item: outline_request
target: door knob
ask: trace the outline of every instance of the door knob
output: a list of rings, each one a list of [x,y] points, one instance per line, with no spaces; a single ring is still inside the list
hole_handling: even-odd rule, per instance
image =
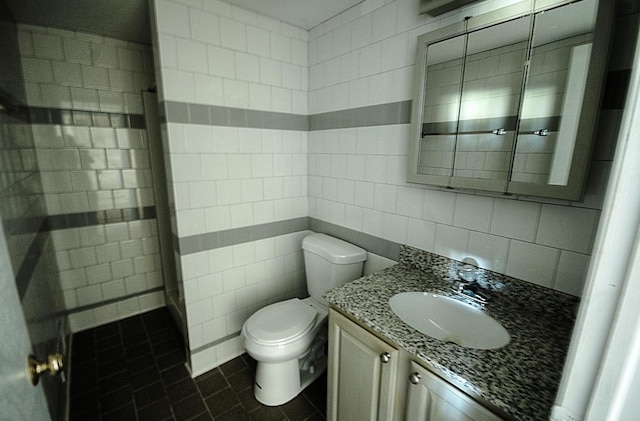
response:
[[[30,380],[32,385],[37,385],[43,373],[48,372],[52,376],[57,375],[63,368],[63,355],[58,353],[48,355],[47,361],[41,362],[37,360],[35,356],[31,355],[28,358],[28,371]]]
[[[382,363],[387,363],[389,362],[391,357],[389,353],[387,352],[383,352],[385,353],[380,354],[380,359]]]
[[[419,384],[421,377],[419,373],[417,372],[413,372],[415,373],[410,374],[409,379],[410,382],[415,385]]]

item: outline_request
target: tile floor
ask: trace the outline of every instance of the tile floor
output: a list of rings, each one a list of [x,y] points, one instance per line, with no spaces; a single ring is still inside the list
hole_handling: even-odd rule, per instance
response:
[[[125,421],[250,420],[299,421],[325,420],[326,394],[326,373],[295,399],[281,407],[268,407],[256,402],[252,390],[256,362],[245,354],[193,380],[186,369],[179,335],[167,310],[160,309],[75,334],[73,338],[70,380],[70,421]]]

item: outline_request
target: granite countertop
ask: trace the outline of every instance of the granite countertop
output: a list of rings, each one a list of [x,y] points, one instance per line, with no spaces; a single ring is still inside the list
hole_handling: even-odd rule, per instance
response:
[[[464,348],[452,343],[446,343],[423,334],[404,323],[393,313],[388,303],[389,298],[398,293],[408,291],[428,291],[459,298],[450,288],[456,284],[451,275],[458,262],[428,253],[405,247],[399,264],[329,291],[324,295],[333,307],[398,345],[441,376],[473,396],[485,401],[516,420],[548,420],[561,377],[578,303],[577,298],[526,282],[482,270],[482,281],[489,281],[493,291],[484,311],[502,324],[512,337],[510,343],[503,348],[490,350]]]

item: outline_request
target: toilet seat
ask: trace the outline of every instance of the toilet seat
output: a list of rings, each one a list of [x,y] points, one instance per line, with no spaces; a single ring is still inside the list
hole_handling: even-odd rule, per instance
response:
[[[317,313],[311,306],[296,298],[276,303],[263,308],[252,315],[246,322],[245,329],[245,335],[258,344],[280,346],[292,342],[303,336],[311,330],[315,324]]]

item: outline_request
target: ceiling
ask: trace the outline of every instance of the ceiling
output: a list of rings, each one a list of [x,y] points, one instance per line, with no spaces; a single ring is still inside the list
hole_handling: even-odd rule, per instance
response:
[[[0,0],[6,3],[17,22],[22,23],[92,33],[140,43],[151,44],[148,4],[147,0]],[[309,29],[359,3],[364,0],[295,0],[295,7],[292,0],[225,0],[229,3],[275,18],[304,29]]]

